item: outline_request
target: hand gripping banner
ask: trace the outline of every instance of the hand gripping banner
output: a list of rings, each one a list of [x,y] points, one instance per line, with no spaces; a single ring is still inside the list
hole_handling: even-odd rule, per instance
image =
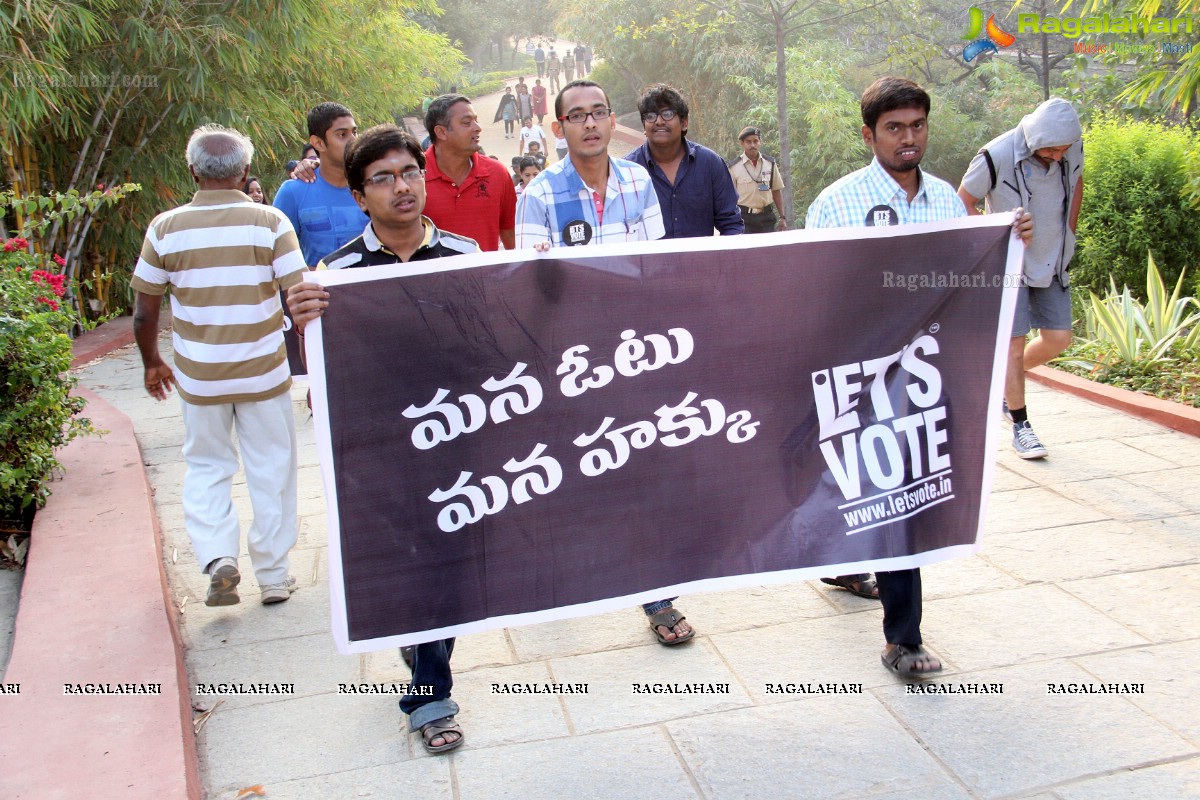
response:
[[[989,215],[927,225],[814,231],[472,255],[384,267],[313,273],[330,291],[330,307],[306,332],[315,424],[328,504],[333,631],[341,652],[360,652],[488,629],[596,613],[680,594],[927,564],[977,550],[994,461],[994,439],[1022,250],[1010,232],[1011,215]]]

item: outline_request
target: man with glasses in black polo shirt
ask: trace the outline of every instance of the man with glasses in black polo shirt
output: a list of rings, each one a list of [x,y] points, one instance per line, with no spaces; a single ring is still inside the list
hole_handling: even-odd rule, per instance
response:
[[[391,123],[374,127],[359,136],[347,154],[346,175],[353,198],[370,219],[363,233],[319,262],[317,269],[337,269],[405,263],[480,251],[476,241],[441,230],[422,214],[425,204],[425,156],[415,138]],[[410,731],[420,731],[424,750],[435,754],[458,748],[465,739],[454,717],[460,708],[450,697],[453,681],[450,666],[454,638],[421,643],[404,656],[413,672],[413,692],[400,699],[400,709],[409,716]],[[318,284],[306,282],[295,285],[288,293],[288,306],[301,337],[308,322],[320,317],[329,304],[329,293]]]

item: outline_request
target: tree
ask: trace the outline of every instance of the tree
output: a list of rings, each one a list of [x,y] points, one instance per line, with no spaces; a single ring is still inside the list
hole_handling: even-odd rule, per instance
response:
[[[210,120],[242,129],[256,142],[256,169],[276,167],[305,140],[304,111],[321,100],[338,99],[351,105],[364,123],[390,120],[395,110],[418,102],[442,75],[456,73],[462,58],[443,36],[420,28],[408,18],[415,12],[437,13],[433,0],[225,0],[208,4],[179,0],[24,0],[0,6],[0,26],[8,36],[0,42],[0,66],[14,76],[13,86],[0,96],[0,154],[8,182],[18,195],[79,192],[126,182],[138,182],[147,189],[120,207],[119,216],[98,217],[90,208],[62,218],[46,234],[44,246],[66,256],[68,277],[108,277],[111,264],[121,263],[127,276],[148,218],[191,193],[192,185],[180,155],[193,127]]]
[[[1136,72],[1117,96],[1117,100],[1127,100],[1162,111],[1177,111],[1190,121],[1200,98],[1200,49],[1192,45],[1188,52],[1179,54],[1155,53],[1154,58],[1140,58],[1135,61]],[[1132,13],[1145,18],[1161,16],[1194,18],[1200,14],[1200,0],[1135,0]],[[1127,6],[1107,0],[1085,0],[1081,4],[1081,13],[1086,16],[1107,13],[1115,14]],[[1072,8],[1073,0],[1067,0],[1061,8],[1064,13]],[[1113,62],[1125,62],[1124,58],[1114,55]]]
[[[812,28],[827,28],[835,22],[879,6],[887,0],[877,0],[845,9],[845,4],[832,4],[817,0],[809,0],[803,4],[798,0],[733,0],[728,7],[733,14],[742,13],[757,21],[762,22],[774,36],[776,108],[778,117],[780,149],[779,156],[780,166],[786,175],[791,175],[791,140],[788,107],[787,57],[786,46],[788,39],[802,30]],[[788,180],[783,191],[784,208],[780,212],[788,219],[795,220],[792,182]]]

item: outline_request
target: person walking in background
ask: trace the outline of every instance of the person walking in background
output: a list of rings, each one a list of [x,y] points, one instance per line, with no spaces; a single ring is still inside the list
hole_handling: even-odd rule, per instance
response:
[[[558,93],[560,90],[559,78],[561,69],[561,62],[559,56],[552,45],[547,59],[546,67],[548,78],[549,88],[552,93]]]
[[[537,117],[538,124],[541,125],[548,110],[547,97],[547,89],[542,84],[541,79],[536,79],[535,84],[531,90],[530,94],[532,105],[532,114]]]
[[[528,156],[520,158],[517,165],[520,182],[516,188],[518,195],[542,170],[537,160]]]
[[[519,134],[520,138],[520,145],[518,155],[525,155],[529,153],[529,146],[531,142],[535,142],[539,144],[539,150],[544,150],[546,137],[543,129],[539,126],[534,124],[532,118],[527,117],[523,121],[523,126]]]
[[[210,575],[206,606],[238,604],[240,529],[237,509],[232,500],[232,481],[239,468],[239,448],[254,517],[246,543],[264,605],[287,601],[297,584],[289,574],[289,554],[297,539],[297,446],[290,390],[292,381],[286,357],[280,291],[301,282],[306,266],[293,226],[278,208],[249,200],[240,190],[247,182],[254,149],[249,139],[238,131],[211,124],[195,129],[186,147],[187,166],[198,189],[190,203],[158,215],[149,226],[130,284],[135,293],[134,334],[143,361],[145,389],[159,401],[177,387],[181,402],[184,431],[182,454],[187,467],[183,481],[182,502],[186,528],[203,573]],[[164,362],[158,348],[158,323],[163,294],[170,290],[174,323],[172,338],[177,372]]]
[[[516,99],[511,88],[506,86],[497,109],[493,122],[503,121],[505,130],[505,139],[511,139],[515,134],[515,122],[518,116]]]
[[[583,74],[588,74],[592,71],[593,51],[590,45],[584,44],[584,50],[583,61],[585,73]],[[577,64],[579,63],[579,59],[577,57]]]
[[[537,76],[540,78],[545,77],[546,61],[546,54],[539,41],[533,55],[537,72]]]
[[[265,203],[265,195],[260,182],[256,176],[250,175],[247,179],[242,190],[253,202],[260,203]]]
[[[579,78],[587,77],[588,72],[588,66],[585,60],[585,49],[582,43],[577,43],[572,51],[577,68]]]
[[[1025,396],[1025,372],[1065,352],[1072,340],[1072,315],[1068,269],[1075,250],[1075,232],[1083,194],[1083,147],[1081,126],[1077,113],[1068,101],[1051,97],[1023,119],[1017,127],[990,141],[972,160],[957,189],[970,215],[976,215],[982,198],[990,212],[1003,212],[1019,206],[1027,207],[1034,219],[1033,237],[1024,254],[1022,282],[1018,296],[1009,351],[1004,404],[1005,416],[1013,426],[1012,447],[1022,459],[1045,458],[1047,451],[1029,422]],[[1026,343],[1031,328],[1038,328],[1038,336]]]
[[[786,229],[788,223],[782,214],[782,201],[781,194],[784,184],[773,160],[760,153],[761,133],[757,127],[747,125],[740,133],[738,138],[743,147],[743,154],[729,164],[729,172],[733,179],[739,197],[738,204],[747,233],[763,233]]]
[[[515,88],[515,94],[517,115],[517,119],[522,120],[533,116],[533,109],[531,96],[528,85],[521,78]]]
[[[576,63],[575,58],[571,50],[569,49],[564,52],[562,59],[562,66],[564,78],[566,83],[570,83],[574,80]]]

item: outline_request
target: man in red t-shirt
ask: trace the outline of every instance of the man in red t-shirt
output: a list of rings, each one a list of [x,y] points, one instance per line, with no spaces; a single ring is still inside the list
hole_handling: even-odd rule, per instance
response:
[[[481,126],[469,99],[461,95],[442,95],[431,103],[425,117],[425,125],[432,143],[426,153],[426,214],[438,228],[475,239],[482,250],[514,249],[516,193],[508,171],[497,161],[481,154],[479,141]]]

